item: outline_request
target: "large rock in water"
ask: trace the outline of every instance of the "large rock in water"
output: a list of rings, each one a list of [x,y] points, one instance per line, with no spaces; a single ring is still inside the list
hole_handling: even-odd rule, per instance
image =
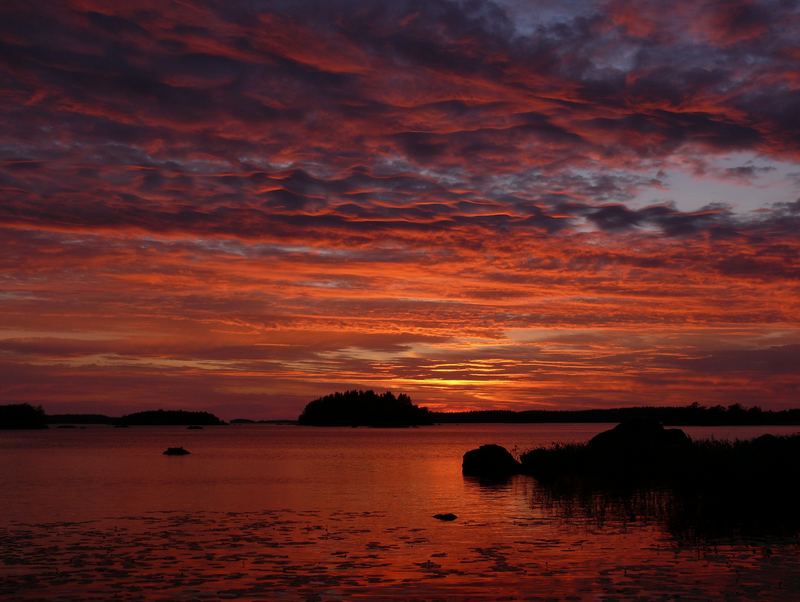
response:
[[[520,464],[509,451],[500,445],[492,444],[486,444],[465,453],[462,462],[462,474],[469,476],[474,476],[486,478],[503,478],[520,472]]]
[[[614,454],[642,454],[661,453],[672,450],[679,450],[687,448],[691,444],[691,440],[681,429],[665,429],[661,423],[653,420],[630,420],[621,423],[612,429],[599,433],[588,442],[587,447],[590,452],[603,455]]]

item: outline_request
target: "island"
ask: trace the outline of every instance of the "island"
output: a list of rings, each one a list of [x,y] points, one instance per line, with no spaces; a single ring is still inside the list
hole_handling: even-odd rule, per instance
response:
[[[117,418],[102,414],[92,414],[69,413],[65,414],[48,414],[46,417],[48,424],[63,425],[86,424],[102,424],[109,425],[114,424]]]
[[[259,420],[243,418],[236,418],[229,421],[231,425],[253,425],[255,424],[260,425],[266,424],[269,425],[274,425],[289,426],[297,424],[297,420],[287,419],[265,419]]]
[[[12,404],[0,406],[0,429],[48,429],[46,417],[43,409],[39,406],[33,406],[24,402],[23,404]]]
[[[24,403],[18,404],[0,405],[0,429],[43,429],[48,428],[48,424],[60,425],[89,424],[102,424],[123,427],[138,425],[210,426],[217,425],[225,425],[225,422],[212,413],[204,411],[170,410],[159,409],[136,412],[119,417],[113,417],[102,414],[61,414],[47,415],[42,407]]]
[[[298,419],[298,424],[316,426],[335,426],[404,427],[433,424],[429,409],[413,404],[409,396],[402,393],[396,396],[389,391],[379,394],[371,390],[352,390],[324,396],[308,403]]]
[[[202,411],[168,410],[158,409],[160,410],[143,411],[125,415],[115,421],[119,425],[181,425],[185,426],[192,425],[223,425],[226,423],[211,413]]]

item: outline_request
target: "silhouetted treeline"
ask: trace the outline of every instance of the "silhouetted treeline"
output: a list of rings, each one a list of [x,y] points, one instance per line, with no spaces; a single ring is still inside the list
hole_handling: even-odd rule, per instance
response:
[[[54,415],[47,415],[46,418],[48,424],[112,424],[119,419],[110,416],[99,414],[56,414]]]
[[[398,427],[432,424],[430,413],[427,408],[422,408],[413,404],[410,397],[404,394],[396,396],[389,391],[379,395],[373,391],[351,390],[343,393],[339,392],[319,398],[307,404],[297,422],[302,425],[325,426],[353,426]]]
[[[759,407],[745,408],[739,405],[705,407],[695,403],[689,406],[673,407],[637,407],[606,409],[578,410],[543,410],[513,411],[495,410],[464,412],[432,412],[431,417],[435,423],[614,423],[632,420],[654,420],[666,425],[701,426],[730,425],[800,425],[800,409],[793,409],[777,411],[763,410]]]
[[[13,404],[9,405],[0,405],[0,428],[11,429],[47,428],[47,424],[93,424],[126,425],[225,425],[223,421],[213,414],[205,411],[168,410],[163,409],[138,412],[119,417],[113,417],[101,414],[80,414],[76,413],[47,415],[41,407],[35,407],[29,404]]]
[[[129,425],[222,425],[226,424],[216,416],[208,412],[200,411],[170,410],[153,410],[133,413],[123,416],[115,421],[116,424]]]
[[[100,414],[58,414],[45,416],[48,424],[97,424],[120,425],[217,425],[225,423],[214,415],[208,412],[177,410],[154,410],[134,413],[120,417],[116,417]]]
[[[230,420],[230,424],[259,424],[282,425],[296,425],[298,420],[280,419],[271,419],[259,420],[240,418]]]
[[[43,429],[48,428],[45,414],[43,410],[40,406],[34,406],[26,403],[24,404],[13,404],[0,406],[0,429]]]

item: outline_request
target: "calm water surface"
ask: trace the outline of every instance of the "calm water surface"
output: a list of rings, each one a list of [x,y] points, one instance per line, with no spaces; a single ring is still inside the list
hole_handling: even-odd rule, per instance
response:
[[[210,599],[481,598],[485,599],[640,597],[791,599],[800,597],[800,558],[797,537],[753,538],[693,545],[675,539],[657,520],[639,517],[595,517],[546,504],[533,478],[517,477],[500,486],[487,486],[461,476],[460,463],[464,451],[491,441],[518,451],[557,441],[583,441],[611,425],[558,425],[448,425],[415,429],[384,430],[252,425],[213,427],[190,431],[180,427],[86,428],[0,433],[0,597],[11,599]],[[797,427],[687,427],[692,437],[749,438],[766,432],[792,433]],[[162,449],[180,444],[193,452],[187,457],[162,457]],[[460,518],[451,524],[431,519],[435,512],[454,512]]]

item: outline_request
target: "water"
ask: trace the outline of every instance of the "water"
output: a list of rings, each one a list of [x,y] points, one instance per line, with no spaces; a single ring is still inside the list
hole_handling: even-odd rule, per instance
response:
[[[517,477],[500,486],[486,486],[459,474],[464,451],[492,441],[518,451],[556,441],[583,441],[611,425],[559,425],[446,425],[415,429],[386,430],[246,425],[189,430],[179,427],[52,429],[46,431],[0,432],[0,595],[13,599],[216,599],[223,597],[250,599],[451,598],[601,597],[605,596],[791,598],[800,596],[797,537],[744,538],[688,545],[652,516],[603,516],[551,504],[530,477]],[[796,427],[686,428],[692,437],[747,438],[767,432],[792,433]],[[193,453],[185,457],[162,457],[161,450],[181,444]],[[431,518],[438,511],[458,514],[454,523],[442,523]]]

